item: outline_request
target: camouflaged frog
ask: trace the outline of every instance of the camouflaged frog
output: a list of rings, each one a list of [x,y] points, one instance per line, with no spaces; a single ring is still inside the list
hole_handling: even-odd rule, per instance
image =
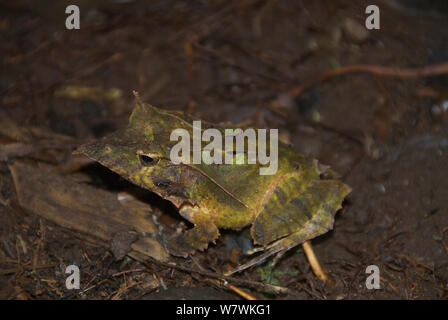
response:
[[[219,228],[225,228],[239,230],[248,226],[257,251],[264,251],[258,261],[278,252],[284,252],[289,249],[326,232],[333,227],[334,217],[344,198],[352,190],[341,181],[332,179],[320,179],[327,168],[306,157],[279,141],[278,146],[278,171],[271,175],[259,175],[260,164],[174,164],[170,159],[170,150],[178,142],[170,140],[171,132],[175,129],[182,128],[192,133],[193,118],[185,113],[157,108],[149,105],[138,103],[131,116],[127,127],[92,143],[81,146],[79,151],[119,174],[135,184],[151,191],[172,202],[179,210],[180,215],[192,223],[194,227],[167,239],[165,244],[171,254],[185,257],[196,250],[203,250],[219,237]],[[224,127],[205,124],[204,129],[212,127],[219,130],[224,134]],[[254,263],[239,267],[240,270]]]

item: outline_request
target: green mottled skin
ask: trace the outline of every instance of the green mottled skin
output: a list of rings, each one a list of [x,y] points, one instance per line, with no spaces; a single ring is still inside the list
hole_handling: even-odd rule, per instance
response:
[[[147,105],[137,105],[131,115],[128,127],[103,138],[97,142],[81,146],[80,151],[136,184],[152,191],[175,204],[179,209],[180,214],[195,225],[192,229],[177,235],[167,241],[167,247],[171,254],[185,256],[197,249],[203,249],[219,236],[219,228],[239,229],[251,225],[251,234],[255,244],[261,244],[267,251],[266,256],[282,251],[322,234],[332,228],[335,212],[340,208],[342,200],[350,192],[350,188],[338,180],[321,180],[320,176],[323,170],[316,162],[308,159],[279,141],[278,150],[279,161],[277,174],[269,175],[259,175],[259,164],[231,165],[174,165],[169,159],[171,147],[178,141],[170,141],[170,134],[174,129],[183,128],[189,131],[192,139],[192,128],[193,118],[181,112],[170,111]],[[150,163],[142,163],[140,154],[150,155],[155,160]],[[202,129],[213,127],[220,130],[224,136],[224,127],[214,126],[202,123]]]

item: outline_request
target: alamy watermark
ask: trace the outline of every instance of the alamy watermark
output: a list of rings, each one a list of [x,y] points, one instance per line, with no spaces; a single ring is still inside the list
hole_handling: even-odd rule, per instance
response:
[[[68,290],[79,289],[80,289],[80,270],[78,266],[74,265],[70,265],[66,267],[65,272],[66,274],[70,274],[66,279],[66,287]]]
[[[374,29],[379,30],[380,28],[380,10],[378,6],[374,5],[370,5],[366,7],[365,12],[365,13],[370,15],[365,19],[365,26],[368,30],[372,30]]]
[[[67,6],[64,13],[68,14],[67,19],[66,17],[65,23],[66,29],[71,30],[80,30],[80,10],[78,6],[73,4]],[[376,5],[368,5],[365,10],[365,14],[369,14],[368,15],[365,21],[365,27],[369,30],[380,29],[380,8]]]
[[[70,15],[66,18],[65,23],[65,25],[68,30],[72,30],[75,29],[79,30],[80,28],[80,10],[78,6],[76,5],[70,5],[66,7],[65,13]]]
[[[378,266],[376,265],[368,265],[366,269],[365,273],[370,275],[366,278],[365,284],[367,289],[371,290],[372,289],[380,289],[380,271]]]
[[[250,128],[243,131],[242,129],[225,129],[223,140],[222,133],[218,129],[212,128],[202,130],[201,125],[201,121],[193,121],[192,142],[192,149],[191,146],[191,139],[189,130],[179,128],[172,131],[170,137],[170,141],[180,141],[172,147],[170,153],[170,160],[175,164],[198,164],[202,163],[207,164],[254,164],[258,163],[266,166],[259,169],[260,175],[271,175],[276,173],[278,168],[278,129],[269,129],[269,148],[266,147],[267,133],[267,129],[256,129]],[[202,142],[211,142],[205,146],[202,150]],[[245,142],[247,139],[247,151],[245,148]],[[269,149],[269,155],[266,153]]]

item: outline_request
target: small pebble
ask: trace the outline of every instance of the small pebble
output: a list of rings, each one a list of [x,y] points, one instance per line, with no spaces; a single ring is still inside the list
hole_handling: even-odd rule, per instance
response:
[[[369,33],[365,26],[360,23],[357,21],[351,18],[346,18],[343,23],[343,27],[344,33],[347,37],[350,40],[358,44],[363,42],[369,37]]]

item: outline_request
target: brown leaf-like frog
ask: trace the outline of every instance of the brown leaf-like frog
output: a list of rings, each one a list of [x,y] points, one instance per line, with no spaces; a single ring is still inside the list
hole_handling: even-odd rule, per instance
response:
[[[153,192],[170,201],[178,208],[181,215],[195,226],[166,240],[166,247],[171,254],[185,257],[196,250],[202,250],[219,237],[219,228],[241,229],[249,225],[254,244],[259,246],[259,251],[264,250],[258,261],[278,252],[282,252],[326,232],[332,228],[335,214],[340,207],[345,196],[350,192],[350,188],[339,180],[320,178],[328,169],[278,141],[278,168],[275,174],[260,175],[261,163],[249,164],[204,164],[175,164],[170,158],[170,150],[179,142],[169,140],[174,129],[184,129],[191,134],[193,130],[192,124],[195,119],[181,112],[160,109],[146,104],[138,103],[131,116],[127,127],[96,142],[81,146],[78,150],[134,183]],[[225,127],[204,124],[202,129],[215,128],[225,137]]]

